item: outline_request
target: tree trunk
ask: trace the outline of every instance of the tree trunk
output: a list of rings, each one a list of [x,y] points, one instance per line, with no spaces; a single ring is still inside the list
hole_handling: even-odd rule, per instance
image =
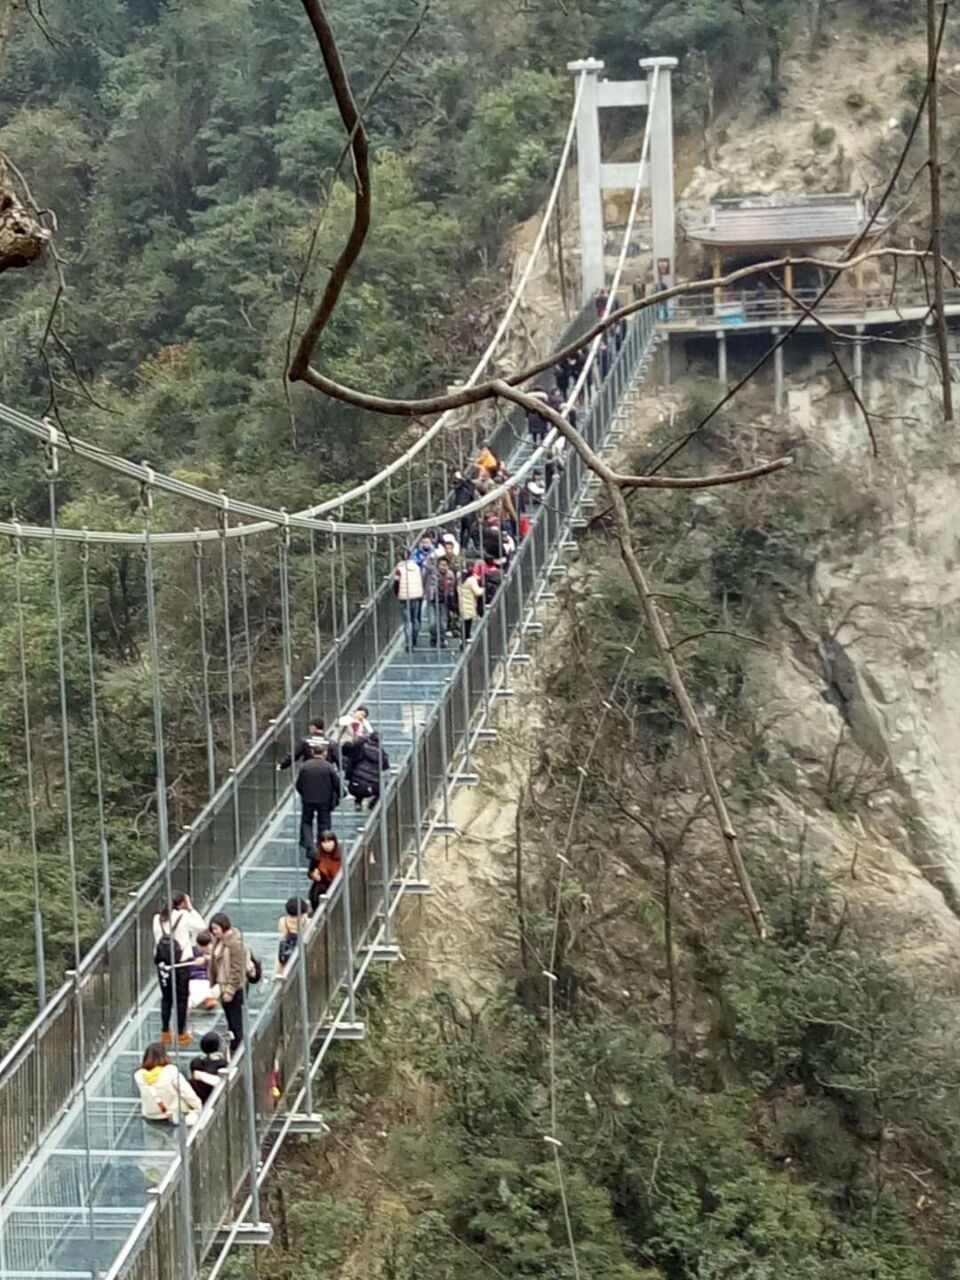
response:
[[[515,825],[515,889],[519,937],[520,961],[525,973],[529,968],[529,950],[527,940],[527,929],[523,888],[522,847],[522,820],[523,792],[521,792],[517,806]]]
[[[676,1079],[679,1063],[679,1034],[678,1019],[679,1003],[673,930],[672,866],[673,862],[673,852],[664,844],[661,848],[664,873],[664,943],[667,968],[670,1009],[670,1072]]]
[[[2,64],[4,53],[12,35],[13,29],[17,14],[21,6],[21,0],[0,0],[0,64]]]
[[[810,53],[814,54],[821,48],[823,40],[823,9],[822,0],[809,0]]]

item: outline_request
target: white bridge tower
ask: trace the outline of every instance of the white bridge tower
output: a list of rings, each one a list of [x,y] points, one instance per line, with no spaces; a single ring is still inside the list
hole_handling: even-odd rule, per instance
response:
[[[568,71],[585,75],[577,122],[577,140],[581,252],[582,300],[586,304],[605,284],[603,191],[613,189],[635,188],[639,165],[603,163],[601,155],[599,112],[601,108],[649,106],[654,68],[658,68],[650,129],[649,162],[641,176],[641,186],[651,192],[654,286],[673,284],[675,264],[675,219],[673,173],[672,75],[678,59],[671,57],[642,58],[639,63],[647,78],[634,81],[611,81],[599,78],[605,63],[591,58],[568,63]]]

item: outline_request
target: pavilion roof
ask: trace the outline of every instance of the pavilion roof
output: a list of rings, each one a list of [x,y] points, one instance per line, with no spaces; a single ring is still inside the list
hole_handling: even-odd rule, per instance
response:
[[[834,194],[785,198],[763,196],[715,200],[710,206],[706,224],[686,227],[688,237],[703,244],[721,247],[779,246],[783,247],[845,244],[863,231],[869,221],[862,199],[857,195]],[[870,229],[870,238],[878,235],[888,224],[879,218]]]

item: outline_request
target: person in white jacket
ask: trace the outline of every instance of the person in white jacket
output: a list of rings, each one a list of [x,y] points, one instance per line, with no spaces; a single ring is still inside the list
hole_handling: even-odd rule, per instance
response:
[[[172,915],[165,903],[154,916],[152,923],[155,945],[164,934],[171,934],[179,945],[183,957],[187,958],[193,955],[197,936],[207,928],[206,922],[200,912],[194,908],[188,895],[182,891],[174,891],[172,895]]]
[[[412,652],[416,647],[421,620],[422,605],[424,592],[422,567],[415,557],[415,553],[411,551],[397,565],[394,571],[394,592],[400,605],[406,652]]]
[[[459,607],[461,622],[461,649],[469,641],[474,620],[482,611],[484,596],[484,590],[482,578],[483,564],[478,560],[463,577],[458,585]]]
[[[135,1072],[135,1081],[139,1090],[143,1117],[150,1120],[165,1121],[174,1125],[178,1124],[182,1115],[188,1127],[196,1123],[202,1108],[201,1100],[187,1080],[170,1061],[162,1044],[156,1043],[148,1046],[143,1057],[141,1067]]]

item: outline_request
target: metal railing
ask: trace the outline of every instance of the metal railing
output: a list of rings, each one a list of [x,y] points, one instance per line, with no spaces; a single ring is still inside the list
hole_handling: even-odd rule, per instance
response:
[[[347,1005],[346,987],[353,960],[356,987],[389,916],[395,911],[405,884],[418,870],[420,845],[430,826],[429,813],[438,802],[443,810],[455,770],[454,759],[469,751],[475,723],[497,692],[497,676],[505,683],[511,647],[519,641],[522,621],[570,529],[570,523],[585,490],[587,471],[578,455],[567,452],[565,473],[554,481],[501,586],[452,672],[438,701],[382,797],[382,820],[370,822],[348,855],[322,912],[311,921],[281,981],[274,986],[242,1051],[253,1055],[257,1130],[265,1177],[301,1081],[302,1021],[296,966],[306,964],[310,1035],[325,1035],[312,1069],[316,1068]],[[208,1255],[224,1223],[240,1210],[245,1186],[250,1177],[247,1115],[242,1071],[234,1063],[217,1101],[189,1136],[187,1146],[193,1195],[191,1238],[183,1240],[183,1178],[169,1176],[160,1187],[107,1280],[129,1276],[139,1280],[181,1280]],[[622,394],[651,345],[656,330],[651,316],[643,315],[630,326],[621,349],[579,425],[594,448],[602,445]],[[278,1078],[281,1095],[275,1105],[266,1084]],[[395,613],[392,593],[386,598]],[[515,417],[510,430],[521,427]]]
[[[673,298],[653,308],[659,323],[674,326],[714,328],[761,322],[774,325],[794,323],[802,310],[775,289],[758,290],[754,288],[741,290],[725,290],[718,296],[711,292],[695,293]],[[792,290],[794,297],[804,306],[816,309],[817,314],[824,317],[840,315],[869,318],[879,312],[912,312],[929,307],[931,301],[922,284],[888,288],[876,287],[861,291],[838,285],[818,304],[819,289],[805,287]],[[946,292],[946,305],[960,307],[960,290],[954,289]]]

